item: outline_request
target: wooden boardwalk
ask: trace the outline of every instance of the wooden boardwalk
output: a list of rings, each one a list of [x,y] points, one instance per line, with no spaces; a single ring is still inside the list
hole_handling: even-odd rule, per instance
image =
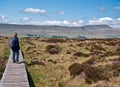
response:
[[[20,50],[19,61],[20,59],[20,64],[12,63],[12,57],[11,59],[12,54],[11,56],[12,52],[11,53],[7,64],[2,78],[0,83],[0,87],[30,87],[29,84],[26,70],[23,58],[21,51]]]

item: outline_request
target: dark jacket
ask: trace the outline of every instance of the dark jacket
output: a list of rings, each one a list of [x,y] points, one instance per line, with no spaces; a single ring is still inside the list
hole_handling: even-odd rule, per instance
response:
[[[17,51],[20,50],[19,42],[18,37],[13,37],[10,41],[10,46],[13,51]]]

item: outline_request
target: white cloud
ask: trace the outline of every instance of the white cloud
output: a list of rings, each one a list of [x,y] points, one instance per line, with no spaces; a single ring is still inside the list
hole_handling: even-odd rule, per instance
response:
[[[0,15],[0,21],[2,21],[6,20],[6,16]]]
[[[102,18],[89,20],[88,23],[88,24],[92,25],[99,24],[112,24],[115,20],[109,17],[104,17]]]
[[[78,20],[80,21],[72,21],[71,24],[73,26],[82,26],[84,24],[83,20]]]
[[[66,13],[63,11],[61,11],[56,14],[63,15]]]
[[[117,18],[114,24],[119,25],[120,26],[120,18]],[[119,27],[119,28],[120,28],[120,27]]]
[[[120,18],[114,19],[110,17],[102,17],[104,18],[94,19],[88,21],[88,25],[96,25],[105,24],[110,26],[114,28],[120,29]]]
[[[30,18],[26,17],[22,18],[19,20],[26,21],[24,22],[29,21],[30,21]]]
[[[102,17],[104,18],[100,18],[99,21],[102,22],[111,22],[115,20],[109,17]]]
[[[120,21],[120,18],[115,19],[118,21]]]
[[[24,12],[29,13],[33,13],[42,14],[46,14],[48,12],[46,10],[42,9],[29,8],[26,8],[25,7]]]
[[[78,21],[69,21],[65,20],[63,21],[45,21],[39,22],[33,21],[35,22],[30,22],[30,24],[39,25],[52,25],[65,26],[82,26],[84,22],[82,20]]]
[[[22,24],[15,21],[9,21],[8,24]]]

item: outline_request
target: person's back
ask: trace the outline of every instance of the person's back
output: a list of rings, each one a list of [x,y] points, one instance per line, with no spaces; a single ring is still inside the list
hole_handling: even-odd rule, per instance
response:
[[[20,49],[19,44],[19,42],[18,37],[13,37],[10,41],[10,45],[11,49],[15,51],[15,50],[19,50]]]
[[[12,50],[12,55],[13,63],[18,62],[19,62],[19,51],[20,49],[19,42],[16,31],[14,34],[14,36],[10,41],[10,47]],[[16,58],[15,59],[15,57],[16,57]]]

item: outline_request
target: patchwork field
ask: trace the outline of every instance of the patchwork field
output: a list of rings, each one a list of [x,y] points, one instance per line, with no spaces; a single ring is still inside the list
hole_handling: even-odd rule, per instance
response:
[[[120,39],[100,39],[76,40],[72,39],[68,40],[64,39],[51,39],[31,38],[21,38],[20,40],[21,46],[24,56],[26,63],[26,64],[28,71],[30,83],[31,87],[120,87]]]

